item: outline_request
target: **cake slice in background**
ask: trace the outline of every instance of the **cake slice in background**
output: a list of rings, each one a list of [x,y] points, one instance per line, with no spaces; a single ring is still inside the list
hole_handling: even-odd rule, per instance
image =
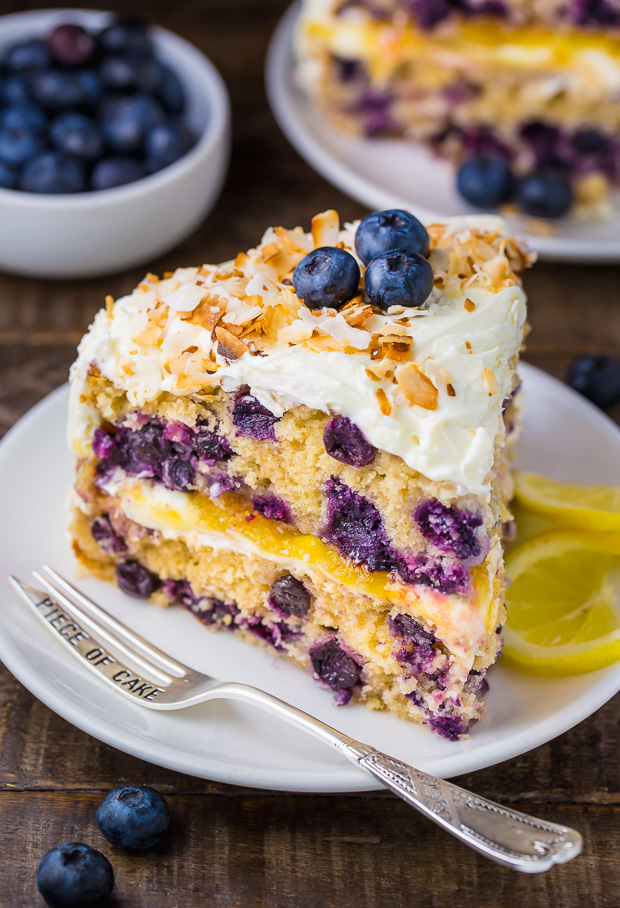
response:
[[[559,217],[570,209],[573,198],[592,214],[604,212],[610,186],[620,182],[620,5],[619,0],[501,0],[346,0],[304,0],[296,38],[297,71],[300,82],[339,127],[370,137],[400,137],[422,143],[459,164],[472,158],[492,156],[496,166],[481,179],[473,164],[458,183],[468,201],[486,210],[507,200],[514,200],[530,216]],[[499,172],[498,158],[509,164],[515,177],[528,179],[521,185]]]
[[[270,228],[258,247],[224,264],[181,269],[160,279],[150,274],[130,295],[105,305],[81,343],[72,374],[70,437],[77,464],[72,526],[76,556],[94,575],[116,581],[125,593],[185,607],[211,628],[233,631],[297,662],[342,704],[353,698],[427,724],[445,737],[456,740],[484,711],[485,672],[499,655],[504,617],[502,530],[510,521],[504,505],[510,496],[509,451],[518,429],[516,364],[525,326],[525,298],[518,279],[528,255],[495,218],[464,219],[425,228],[406,211],[381,212],[341,229],[336,211],[315,216],[311,232]]]

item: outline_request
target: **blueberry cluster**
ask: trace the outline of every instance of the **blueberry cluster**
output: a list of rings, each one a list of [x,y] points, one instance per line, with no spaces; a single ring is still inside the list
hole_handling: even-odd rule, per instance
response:
[[[426,258],[429,250],[429,236],[421,222],[411,214],[399,209],[391,209],[370,214],[360,222],[355,237],[356,252],[366,267],[364,279],[365,291],[371,303],[386,311],[393,304],[418,309],[428,299],[434,283],[433,270]],[[293,288],[309,309],[331,308],[339,310],[359,292],[361,275],[358,263],[352,254],[336,246],[314,249],[300,261],[293,274]]]
[[[10,47],[0,60],[0,187],[38,193],[72,193],[113,188],[140,179],[171,164],[191,149],[196,139],[181,119],[185,105],[184,90],[175,72],[157,56],[146,25],[141,20],[117,18],[96,34],[76,24],[59,24],[44,38],[31,38]]]
[[[514,175],[506,158],[502,154],[483,153],[470,156],[461,166],[457,174],[457,189],[466,201],[479,209],[493,209],[504,203],[514,202],[523,213],[536,218],[558,219],[568,213],[574,202],[574,193],[568,176],[561,169],[541,168],[519,178]]]
[[[47,905],[56,908],[102,908],[108,904],[114,887],[114,872],[109,860],[99,851],[84,843],[67,843],[51,849],[42,858],[38,866],[36,880],[38,890]],[[157,843],[169,826],[170,816],[166,801],[156,790],[145,786],[123,786],[111,791],[98,808],[96,818],[100,832],[115,846],[129,850],[146,849]]]

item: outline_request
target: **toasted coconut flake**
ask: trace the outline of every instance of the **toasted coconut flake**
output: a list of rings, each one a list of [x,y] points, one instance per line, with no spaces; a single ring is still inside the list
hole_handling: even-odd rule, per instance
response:
[[[214,330],[215,337],[217,341],[217,349],[219,354],[229,361],[233,361],[239,359],[243,354],[247,352],[247,346],[241,341],[224,328],[217,326]]]
[[[105,300],[106,311],[109,318],[113,318],[114,304],[114,298],[110,295],[106,295]]]
[[[372,370],[368,368],[364,368],[367,375],[371,380],[375,382],[379,382],[382,378],[378,375]]]
[[[265,245],[261,250],[261,255],[264,263],[268,262],[275,256],[280,252],[278,245],[274,242],[270,242]]]
[[[464,307],[467,312],[471,312],[475,310],[476,309],[476,305],[475,304],[471,299],[467,298],[464,303]]]
[[[294,321],[289,325],[284,326],[277,331],[277,338],[278,342],[296,343],[309,339],[312,335],[314,330],[312,326],[299,319]]]
[[[143,330],[138,334],[133,337],[134,341],[142,346],[154,346],[161,342],[162,336],[161,328],[155,322],[148,322]]]
[[[446,390],[449,397],[454,397],[456,396],[456,392],[453,386],[449,381],[446,386]]]
[[[483,379],[488,392],[489,396],[491,396],[499,390],[499,386],[495,375],[492,371],[487,368],[483,369]]]
[[[396,336],[387,336],[381,337],[379,341],[383,349],[386,359],[396,362],[407,362],[410,358],[414,339],[409,336]]]
[[[383,388],[378,388],[375,393],[377,397],[380,409],[383,415],[389,416],[391,413],[391,405]]]
[[[218,295],[206,294],[198,306],[187,320],[191,323],[199,325],[210,332],[217,325],[227,308],[227,301]]]
[[[312,223],[312,236],[315,248],[326,246],[333,246],[337,244],[340,229],[339,216],[336,210],[330,209],[313,216]]]
[[[411,362],[399,367],[396,371],[395,375],[397,383],[409,403],[430,410],[436,409],[438,393],[437,389],[430,379],[420,369],[417,363]]]
[[[308,250],[301,244],[296,239],[305,239],[305,235],[299,230],[287,230],[281,227],[275,227],[274,232],[281,242],[282,247],[284,251],[290,254],[305,255]]]

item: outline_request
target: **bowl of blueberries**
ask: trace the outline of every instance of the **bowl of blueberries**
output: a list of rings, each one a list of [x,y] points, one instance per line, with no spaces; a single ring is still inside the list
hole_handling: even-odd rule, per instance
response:
[[[64,9],[11,14],[0,18],[0,269],[34,277],[75,278],[103,275],[146,262],[174,247],[196,228],[214,205],[225,177],[230,149],[230,112],[226,88],[216,69],[197,48],[173,33],[138,20],[102,12]]]

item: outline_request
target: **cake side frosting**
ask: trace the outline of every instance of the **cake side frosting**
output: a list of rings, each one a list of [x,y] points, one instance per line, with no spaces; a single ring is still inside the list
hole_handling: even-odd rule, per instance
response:
[[[138,407],[166,392],[175,395],[207,394],[220,387],[229,392],[244,386],[276,416],[300,404],[326,413],[349,417],[375,447],[396,456],[431,480],[452,482],[458,489],[489,497],[496,441],[502,430],[503,404],[513,391],[513,362],[520,348],[525,320],[525,297],[517,277],[529,260],[523,246],[504,234],[503,222],[494,218],[462,218],[430,226],[431,246],[430,259],[436,283],[425,309],[392,308],[385,315],[373,310],[360,292],[341,312],[308,310],[296,296],[290,282],[293,267],[314,247],[339,244],[354,255],[355,222],[340,229],[335,211],[315,217],[312,231],[269,229],[259,246],[229,263],[181,269],[160,280],[149,274],[134,292],[99,313],[81,345],[72,373],[74,388],[70,435],[77,454],[90,440],[93,419],[79,401],[83,381],[93,368],[126,392],[128,399]]]

